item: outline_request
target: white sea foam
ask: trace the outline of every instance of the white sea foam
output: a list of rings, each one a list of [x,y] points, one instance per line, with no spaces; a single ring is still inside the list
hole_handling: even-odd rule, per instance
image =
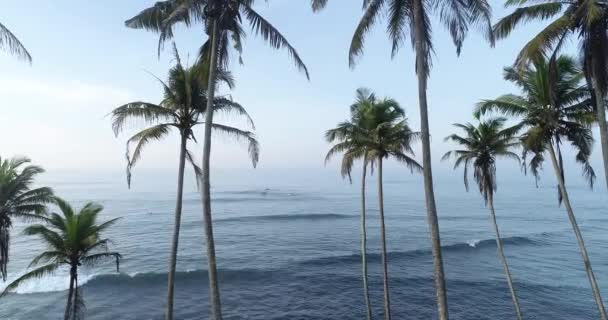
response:
[[[67,271],[62,270],[53,275],[49,275],[39,279],[32,279],[21,283],[13,292],[19,294],[43,293],[64,291],[69,289],[69,275]],[[94,274],[80,274],[78,280],[79,287],[85,284],[96,277],[101,274],[92,273]],[[2,291],[11,283],[16,279],[25,273],[20,273],[11,278],[5,283],[0,283],[0,292]]]
[[[482,241],[478,239],[472,239],[474,240],[470,240],[466,242],[470,247],[474,248]]]

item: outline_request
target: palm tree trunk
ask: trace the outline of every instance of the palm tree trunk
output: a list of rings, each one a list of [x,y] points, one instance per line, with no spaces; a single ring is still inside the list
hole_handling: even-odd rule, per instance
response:
[[[426,45],[423,40],[425,38],[423,6],[422,0],[413,0],[416,61],[416,69],[418,80],[418,89],[421,124],[421,135],[423,166],[424,187],[427,212],[427,218],[429,227],[434,268],[434,276],[438,314],[440,320],[449,320],[447,298],[439,228],[434,194],[431,162],[430,139],[427,98],[426,94],[428,70],[427,51]]]
[[[367,161],[367,157],[365,157],[362,172],[361,201],[361,244],[362,266],[363,281],[364,291],[364,295],[366,307],[366,316],[367,320],[372,320],[372,312],[370,299],[369,295],[368,276],[367,253],[366,219],[366,177]]]
[[[516,317],[517,320],[521,320],[523,319],[518,299],[515,290],[513,283],[512,277],[504,254],[502,241],[499,230],[495,213],[494,205],[493,200],[493,190],[488,190],[488,201],[490,209],[490,213],[494,230],[496,235],[497,252],[507,278],[507,281],[513,304],[515,309]]]
[[[209,292],[212,316],[211,320],[222,320],[220,296],[217,272],[215,249],[212,224],[210,189],[210,163],[211,141],[211,132],[213,120],[213,103],[215,96],[215,89],[217,61],[217,57],[219,42],[219,28],[217,18],[213,17],[212,22],[211,47],[209,77],[207,93],[207,102],[204,133],[202,168],[202,182],[201,195],[203,206],[203,221],[205,233],[206,247],[208,262]]]
[[[383,195],[383,161],[382,157],[379,157],[378,162],[378,197],[379,207],[381,240],[382,244],[382,253],[381,257],[383,269],[383,276],[384,298],[384,320],[391,320],[390,299],[389,294],[388,271],[388,261],[386,243],[386,235],[384,214]]]
[[[187,133],[183,132],[181,133],[180,155],[178,173],[177,197],[176,201],[175,216],[171,252],[169,267],[168,282],[167,304],[166,311],[166,320],[173,320],[174,291],[176,267],[176,263],[180,230],[182,209],[184,172],[186,157]]]
[[[69,287],[68,296],[66,304],[66,307],[64,315],[64,320],[69,320],[70,313],[71,309],[71,305],[74,291],[74,280],[73,273],[74,272],[70,271],[70,283]]]
[[[604,102],[605,101],[603,93],[601,88],[597,85],[597,81],[593,80],[593,87],[595,95],[596,106],[597,114],[597,120],[599,128],[601,146],[603,161],[605,177],[605,181],[608,188],[608,126],[606,120],[606,114]]]
[[[74,320],[79,319],[78,314],[79,303],[78,298],[79,300],[78,293],[78,278],[77,269],[75,266],[73,274],[74,273],[73,277],[74,281],[74,290],[72,306],[73,309],[72,314],[72,319]]]
[[[552,142],[549,142],[549,151],[562,197],[563,202],[565,207],[579,246],[587,275],[590,283],[595,301],[600,315],[600,319],[604,320],[608,319],[598,285],[591,265],[583,238],[570,203],[565,184],[560,172],[561,172]]]

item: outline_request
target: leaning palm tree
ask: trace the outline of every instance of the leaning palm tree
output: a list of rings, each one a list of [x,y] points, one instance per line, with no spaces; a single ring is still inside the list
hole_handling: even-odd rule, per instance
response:
[[[166,314],[168,319],[172,318],[173,310],[175,274],[182,209],[184,171],[187,158],[192,159],[186,146],[189,140],[196,140],[193,130],[195,126],[200,125],[207,108],[206,78],[199,75],[206,72],[205,65],[196,65],[189,67],[183,67],[178,53],[174,45],[174,56],[177,63],[169,72],[168,82],[159,81],[163,87],[164,97],[160,104],[137,101],[126,104],[115,109],[112,113],[113,127],[115,134],[119,134],[130,121],[142,121],[152,126],[141,131],[132,136],[127,142],[127,181],[130,186],[132,169],[140,158],[144,147],[151,142],[166,138],[173,128],[180,133],[180,146],[175,217],[169,264]],[[250,156],[255,167],[258,161],[259,151],[258,143],[253,133],[225,125],[214,123],[212,127],[214,133],[230,136],[248,143]],[[226,97],[214,97],[213,109],[217,112],[234,113],[245,117],[253,128],[253,122],[243,107],[239,104]],[[222,71],[219,78],[229,85],[233,85],[231,77],[229,73]],[[137,145],[132,153],[130,148],[132,144]]]
[[[16,289],[22,283],[29,280],[43,277],[54,273],[63,267],[69,267],[69,289],[64,316],[65,320],[83,319],[84,307],[84,300],[78,286],[78,270],[80,266],[95,266],[107,259],[115,259],[118,273],[121,256],[118,252],[112,252],[108,250],[109,239],[102,237],[102,233],[115,223],[118,219],[113,219],[101,224],[97,223],[98,214],[103,210],[103,206],[90,202],[76,212],[70,204],[59,198],[55,198],[55,202],[62,213],[51,213],[45,220],[46,224],[37,224],[29,226],[24,229],[24,234],[38,236],[47,246],[47,250],[34,258],[29,266],[31,270],[15,280],[5,288],[0,297]]]
[[[351,120],[340,123],[336,128],[328,130],[325,136],[328,143],[337,142],[328,152],[325,159],[326,164],[333,157],[339,153],[343,153],[341,168],[341,174],[343,178],[348,177],[352,184],[351,174],[354,163],[357,159],[362,159],[361,202],[361,249],[362,269],[364,296],[366,307],[366,319],[372,320],[372,308],[369,294],[367,252],[366,201],[366,184],[367,170],[369,162],[367,155],[367,147],[362,143],[362,139],[368,132],[368,127],[365,120],[376,99],[374,94],[365,89],[357,89],[357,100],[351,107]]]
[[[507,6],[516,7],[512,13],[504,17],[493,27],[497,39],[507,38],[513,30],[523,23],[536,20],[552,20],[545,28],[536,35],[522,48],[515,62],[520,68],[541,56],[549,54],[553,51],[560,50],[563,44],[570,38],[575,38],[579,41],[580,57],[584,64],[584,72],[590,87],[594,94],[593,98],[599,130],[606,186],[608,186],[608,125],[606,121],[606,114],[605,101],[608,88],[608,0],[552,1],[525,1],[506,1]]]
[[[268,21],[253,9],[254,0],[167,0],[158,2],[152,7],[146,9],[136,16],[126,21],[128,27],[150,30],[160,33],[159,44],[159,51],[165,41],[173,36],[173,27],[177,24],[182,23],[189,26],[194,22],[202,22],[209,39],[202,45],[200,58],[202,62],[209,65],[207,97],[209,98],[205,120],[205,129],[203,147],[201,183],[202,182],[201,194],[208,266],[211,313],[214,320],[222,320],[219,286],[217,276],[216,258],[212,224],[210,184],[211,126],[214,113],[211,104],[215,97],[217,71],[221,65],[227,70],[230,47],[234,48],[239,55],[239,59],[241,63],[242,40],[246,34],[242,21],[246,20],[255,34],[260,35],[274,49],[286,49],[299,70],[309,77],[308,71],[295,49],[279,31]]]
[[[505,68],[505,79],[512,82],[522,90],[523,95],[505,95],[492,100],[484,100],[477,105],[477,114],[494,111],[520,119],[519,126],[526,130],[521,140],[524,151],[524,162],[527,156],[531,156],[527,166],[537,180],[545,154],[549,155],[556,175],[559,201],[563,202],[576,237],[593,294],[601,319],[607,319],[599,288],[588,256],[585,244],[566,190],[562,149],[564,143],[568,141],[576,151],[576,161],[582,165],[583,174],[592,187],[595,177],[595,173],[589,162],[593,141],[590,126],[594,120],[593,105],[588,88],[583,84],[584,76],[580,66],[569,56],[560,56],[553,61],[555,66],[550,73],[549,62],[542,59],[536,60],[533,67],[526,67],[519,71],[512,68]]]
[[[357,58],[363,54],[365,36],[380,19],[386,18],[388,22],[387,32],[392,44],[392,56],[394,57],[406,42],[409,35],[416,57],[415,68],[418,80],[418,94],[420,109],[424,188],[434,267],[434,276],[439,320],[448,320],[447,297],[440,238],[432,176],[429,126],[427,96],[427,81],[430,75],[431,59],[433,48],[430,17],[434,14],[439,16],[439,20],[446,26],[455,45],[457,53],[460,53],[463,42],[470,25],[474,25],[483,29],[486,36],[493,43],[490,21],[491,15],[490,7],[486,0],[466,0],[460,1],[436,0],[363,0],[364,13],[354,33],[349,52],[349,63],[351,67],[355,66]],[[328,0],[311,0],[313,10],[320,10],[327,4]]]
[[[519,161],[519,157],[512,150],[520,145],[516,136],[520,128],[517,126],[505,128],[506,118],[494,118],[484,121],[480,121],[478,125],[457,123],[453,125],[466,133],[463,137],[457,134],[450,135],[444,140],[454,142],[460,146],[457,150],[449,151],[443,156],[442,161],[454,157],[454,169],[462,166],[464,170],[464,187],[468,191],[468,173],[472,165],[475,180],[486,205],[489,206],[493,228],[496,235],[497,252],[505,273],[517,320],[522,320],[522,313],[504,252],[494,208],[494,194],[497,188],[496,177],[496,158],[510,158]]]
[[[28,221],[42,218],[41,214],[45,213],[46,205],[52,201],[53,191],[46,187],[32,188],[36,176],[44,172],[42,168],[34,165],[30,165],[30,159],[23,157],[17,157],[10,159],[2,159],[0,156],[0,275],[5,282],[7,275],[7,266],[9,259],[10,231],[14,217]]]
[[[7,27],[0,23],[0,49],[7,51],[11,54],[16,56],[20,59],[26,60],[26,61],[31,63],[32,58],[27,50],[20,41]]]

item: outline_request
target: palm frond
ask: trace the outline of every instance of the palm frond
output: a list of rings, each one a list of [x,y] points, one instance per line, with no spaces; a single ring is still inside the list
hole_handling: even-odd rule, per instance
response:
[[[279,31],[269,22],[248,5],[244,4],[241,7],[247,19],[250,23],[253,31],[257,34],[262,36],[262,38],[268,42],[270,46],[276,49],[280,49],[285,48],[299,70],[303,72],[309,80],[310,76],[306,66],[295,49]]]
[[[218,124],[213,124],[212,128],[214,132],[222,134],[235,139],[238,141],[245,141],[248,145],[248,152],[254,168],[256,167],[259,160],[259,156],[260,150],[259,144],[253,133],[248,131],[244,131],[236,128]]]
[[[14,55],[21,59],[25,60],[31,64],[32,59],[30,54],[17,37],[6,27],[0,22],[0,48],[7,51],[13,55]]]

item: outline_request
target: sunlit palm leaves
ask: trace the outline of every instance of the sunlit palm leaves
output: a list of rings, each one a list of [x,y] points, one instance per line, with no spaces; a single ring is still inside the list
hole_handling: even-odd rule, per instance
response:
[[[41,214],[45,212],[46,205],[52,200],[53,191],[47,187],[32,188],[35,179],[39,174],[45,171],[39,166],[30,165],[30,160],[27,158],[17,157],[10,159],[4,159],[0,158],[0,274],[3,280],[6,280],[7,272],[7,266],[9,258],[10,232],[12,224],[12,219],[17,218],[28,220],[33,220],[41,218]]]
[[[30,270],[16,279],[4,289],[0,297],[18,288],[19,285],[28,280],[39,278],[52,274],[62,267],[70,268],[70,290],[66,307],[66,319],[80,319],[82,315],[83,300],[78,288],[78,266],[95,266],[108,259],[115,260],[117,272],[119,267],[120,253],[108,251],[109,239],[102,237],[102,233],[115,223],[118,219],[113,219],[103,223],[98,223],[97,218],[103,207],[94,203],[87,203],[78,212],[67,202],[59,198],[54,198],[55,202],[61,213],[51,213],[44,220],[45,224],[37,224],[31,225],[24,229],[24,234],[38,237],[47,247],[46,251],[41,253],[33,259],[29,266]]]
[[[133,135],[127,142],[127,178],[130,185],[132,169],[141,157],[142,151],[149,143],[162,140],[174,129],[188,138],[196,141],[193,128],[202,123],[202,117],[206,110],[207,101],[206,90],[206,78],[199,75],[207,72],[203,66],[197,64],[191,67],[183,67],[175,49],[175,59],[178,63],[169,72],[169,78],[167,82],[158,79],[163,88],[164,98],[159,104],[138,101],[129,103],[119,107],[112,111],[112,126],[116,135],[122,132],[128,124],[146,124],[151,126]],[[213,124],[214,133],[230,137],[248,144],[249,154],[254,166],[256,165],[259,157],[259,145],[253,133],[236,128],[218,124]],[[225,95],[214,99],[214,108],[216,112],[240,115],[244,117],[253,129],[253,122],[243,107]],[[230,73],[220,72],[225,83],[232,85]]]

